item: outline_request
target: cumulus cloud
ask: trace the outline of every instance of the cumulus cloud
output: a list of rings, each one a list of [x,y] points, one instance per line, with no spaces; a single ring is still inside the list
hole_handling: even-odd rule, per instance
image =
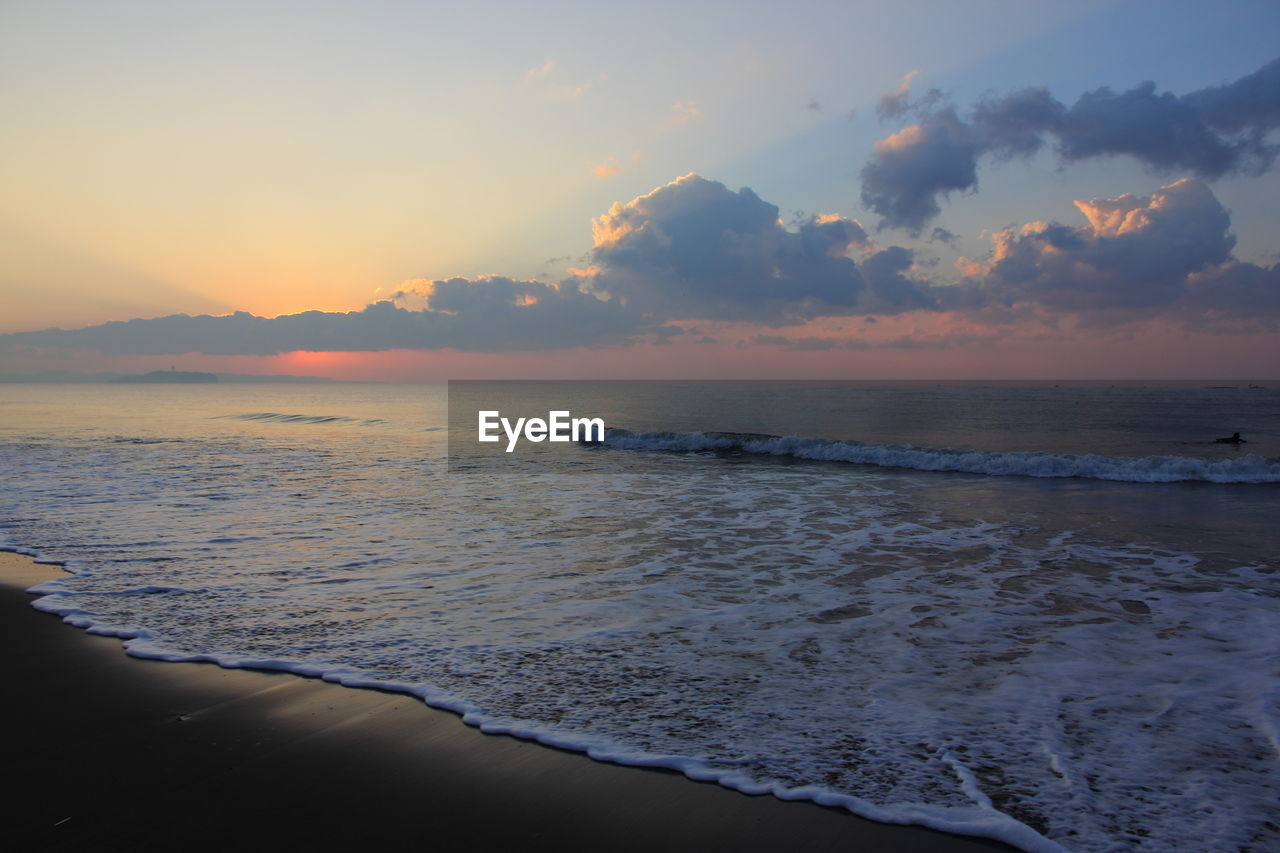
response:
[[[919,235],[927,221],[941,213],[938,198],[953,191],[970,189],[977,184],[977,159],[983,148],[970,126],[950,108],[935,112],[926,120],[911,126],[880,141],[875,146],[873,156],[861,172],[863,204],[881,216],[882,224],[904,228],[914,235]]]
[[[867,283],[867,288],[859,302],[859,311],[885,315],[923,309],[937,309],[937,302],[928,285],[907,275],[914,268],[914,253],[902,247],[893,246],[872,254],[863,261],[861,269]]]
[[[650,315],[674,318],[784,322],[854,311],[866,282],[850,252],[869,246],[866,232],[857,221],[833,215],[811,217],[791,231],[780,221],[778,207],[761,199],[747,187],[734,193],[722,184],[691,173],[625,204],[615,203],[607,213],[593,221],[594,244],[589,288]]]
[[[1280,329],[1280,263],[1265,267],[1247,263],[1230,261],[1192,273],[1187,280],[1187,294],[1181,319],[1186,327],[1214,331],[1263,328],[1271,330]]]
[[[1159,91],[1150,81],[1120,93],[1105,87],[1084,94],[1069,107],[1043,88],[1028,88],[1000,96],[986,96],[963,115],[934,89],[915,102],[909,99],[910,74],[898,92],[881,98],[881,117],[915,116],[917,122],[879,142],[862,172],[862,202],[881,217],[881,226],[904,228],[916,236],[940,211],[939,200],[956,191],[976,190],[978,160],[985,155],[1000,159],[1031,156],[1050,143],[1064,164],[1097,157],[1130,156],[1158,173],[1181,171],[1209,181],[1231,173],[1258,174],[1272,168],[1280,148],[1271,137],[1280,124],[1280,62],[1277,58],[1254,73],[1226,85],[1210,87],[1181,96]]]
[[[1079,227],[1037,222],[995,233],[991,257],[983,263],[960,259],[965,278],[956,286],[934,289],[940,307],[997,318],[1004,312],[1024,307],[1052,315],[1070,313],[1090,324],[1112,324],[1161,315],[1184,319],[1213,317],[1255,321],[1270,326],[1280,314],[1280,277],[1275,266],[1269,269],[1240,261],[1231,256],[1235,241],[1228,214],[1206,184],[1196,179],[1182,179],[1144,198],[1127,194],[1116,198],[1075,202],[1088,224]]]

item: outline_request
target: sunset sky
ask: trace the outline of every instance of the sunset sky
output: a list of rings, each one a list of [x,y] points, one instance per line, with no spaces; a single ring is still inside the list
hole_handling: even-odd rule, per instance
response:
[[[0,375],[46,370],[138,372],[158,367],[397,380],[464,378],[1274,378],[1280,355],[1280,3],[1260,2],[437,3],[433,2],[4,2],[0,7]]]

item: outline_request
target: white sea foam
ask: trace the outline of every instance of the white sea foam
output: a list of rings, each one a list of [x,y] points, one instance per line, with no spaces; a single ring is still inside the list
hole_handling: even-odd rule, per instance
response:
[[[1113,457],[1090,454],[1077,455],[1036,452],[1004,452],[871,444],[815,438],[770,436],[714,432],[634,432],[623,429],[609,429],[604,443],[613,448],[679,452],[728,451],[919,470],[1049,478],[1084,478],[1117,481],[1153,483],[1195,481],[1222,483],[1280,483],[1280,461],[1249,454],[1230,459],[1207,459],[1179,456]]]

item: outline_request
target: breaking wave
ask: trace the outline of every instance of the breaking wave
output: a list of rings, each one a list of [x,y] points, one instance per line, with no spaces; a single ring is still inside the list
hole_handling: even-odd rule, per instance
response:
[[[1230,459],[1208,459],[1180,456],[1113,457],[1094,454],[1062,454],[1024,451],[1006,452],[875,444],[817,438],[724,432],[635,432],[617,427],[606,430],[604,446],[620,449],[683,452],[737,452],[930,471],[1049,478],[1082,478],[1131,482],[1161,483],[1191,481],[1222,483],[1280,483],[1280,460],[1249,454]]]

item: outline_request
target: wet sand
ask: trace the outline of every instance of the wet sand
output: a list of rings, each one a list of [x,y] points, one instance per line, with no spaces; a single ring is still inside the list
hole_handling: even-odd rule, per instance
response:
[[[3,801],[8,821],[23,850],[141,850],[232,845],[241,850],[304,845],[325,849],[356,844],[393,843],[442,848],[513,849],[539,839],[565,850],[643,850],[982,851],[1013,849],[990,841],[866,821],[841,810],[744,794],[667,771],[621,767],[509,737],[484,735],[452,714],[431,709],[413,697],[344,687],[283,673],[224,669],[212,664],[168,663],[129,658],[116,639],[89,635],[32,608],[26,588],[62,572],[14,554],[0,552],[0,621],[6,729],[5,774],[18,790]]]

